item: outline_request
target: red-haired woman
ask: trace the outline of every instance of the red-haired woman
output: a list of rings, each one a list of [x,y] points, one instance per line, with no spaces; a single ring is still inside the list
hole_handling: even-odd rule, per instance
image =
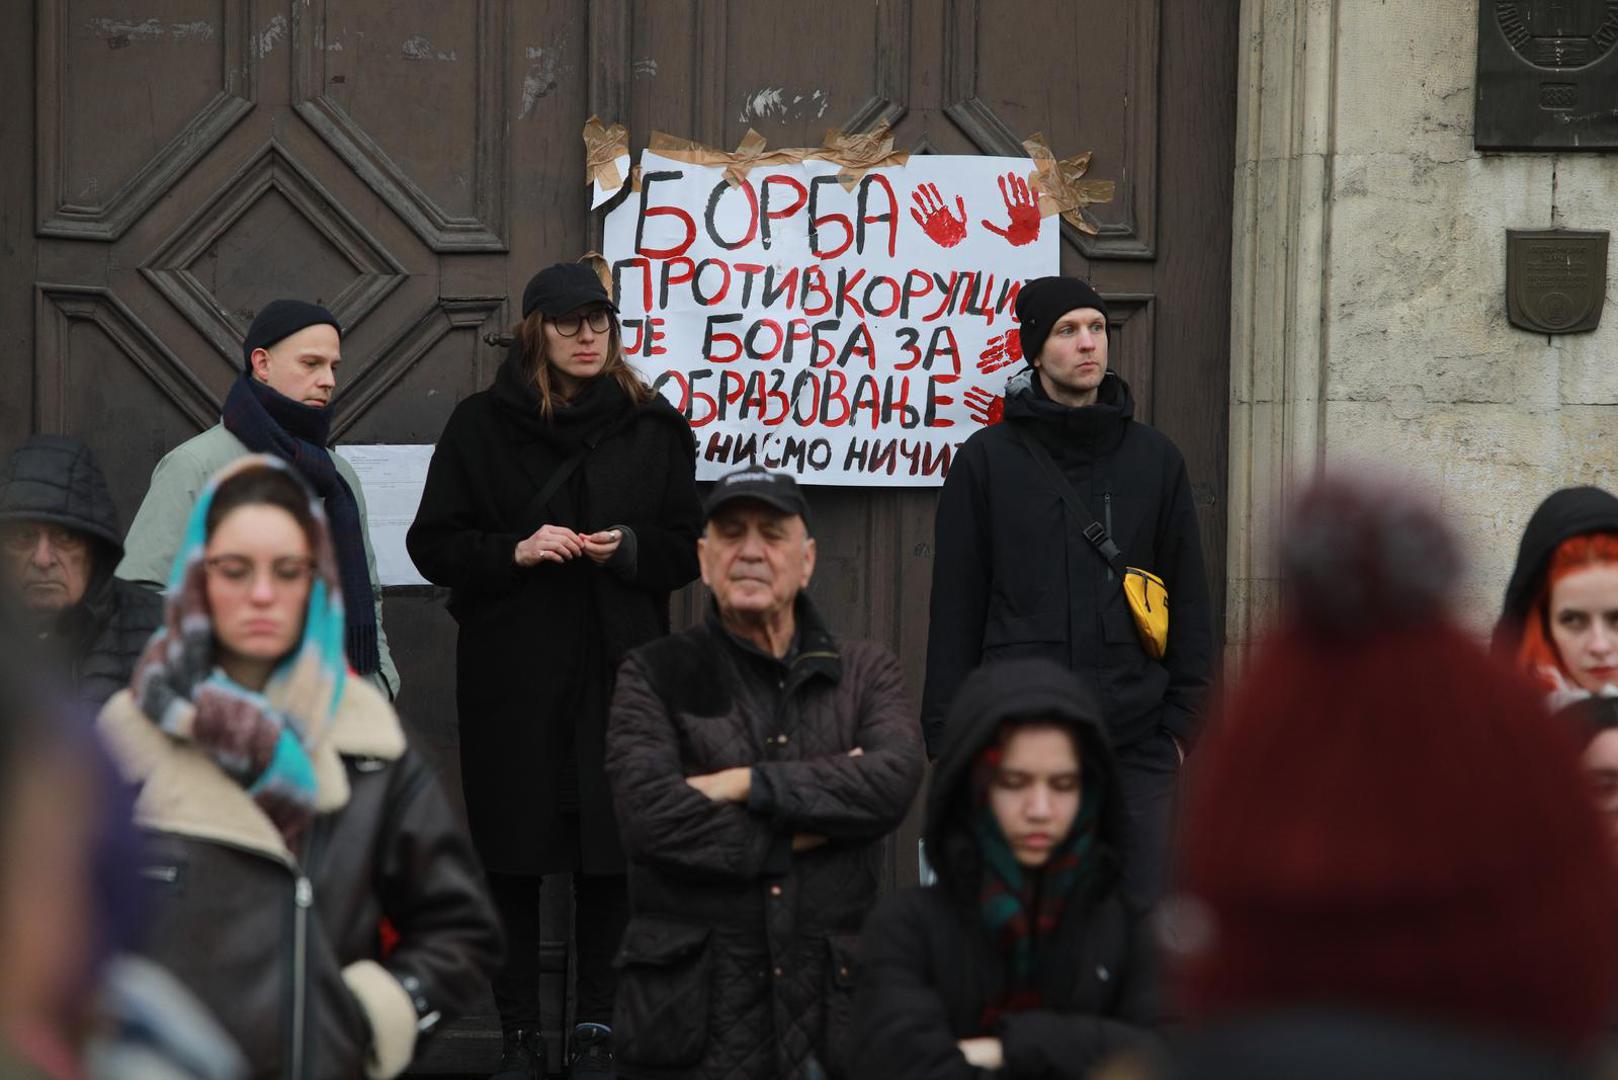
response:
[[[458,623],[457,680],[460,756],[471,830],[508,933],[507,961],[493,988],[506,1036],[500,1078],[522,1080],[544,1073],[546,1053],[538,1037],[539,888],[543,874],[574,874],[578,982],[573,1077],[610,1075],[610,1023],[616,983],[611,963],[627,920],[625,862],[604,770],[605,723],[614,673],[624,652],[667,632],[669,594],[697,576],[696,540],[703,521],[694,479],[695,443],[685,418],[645,384],[626,363],[612,300],[590,267],[556,263],[535,275],[524,292],[516,338],[491,387],[458,403],[435,448],[418,514],[406,538],[411,557],[427,580],[452,588],[450,608]]]
[[[1539,506],[1526,527],[1493,641],[1497,652],[1510,657],[1542,687],[1554,708],[1589,697],[1618,696],[1618,497],[1598,487],[1578,487],[1556,491]]]

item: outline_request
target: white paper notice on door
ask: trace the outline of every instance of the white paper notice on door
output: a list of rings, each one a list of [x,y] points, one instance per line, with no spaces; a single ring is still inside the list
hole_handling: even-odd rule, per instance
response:
[[[433,445],[340,445],[334,449],[353,467],[360,480],[366,505],[368,531],[376,559],[378,576],[382,587],[429,584],[418,572],[406,549],[405,537],[419,507]]]

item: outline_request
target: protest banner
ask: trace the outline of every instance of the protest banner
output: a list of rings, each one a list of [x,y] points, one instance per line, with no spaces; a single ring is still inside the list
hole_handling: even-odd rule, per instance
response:
[[[853,174],[835,162],[808,157],[785,161],[762,153],[746,170],[647,151],[641,157],[638,186],[605,219],[604,242],[628,360],[689,419],[699,444],[698,479],[712,479],[742,464],[759,463],[812,484],[922,486],[941,484],[958,445],[982,425],[999,421],[1005,380],[1023,365],[1013,306],[1023,281],[1058,272],[1058,216],[1042,216],[1039,185],[1028,185],[1035,163],[1026,158],[925,155]]]

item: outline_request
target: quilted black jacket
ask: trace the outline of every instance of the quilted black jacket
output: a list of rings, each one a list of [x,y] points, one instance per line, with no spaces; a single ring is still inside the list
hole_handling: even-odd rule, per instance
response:
[[[919,729],[892,654],[874,643],[835,644],[804,597],[799,599],[799,648],[788,663],[735,640],[712,616],[705,625],[633,650],[621,667],[609,722],[607,764],[630,864],[631,921],[618,956],[620,978],[613,1030],[619,1076],[736,1079],[845,1075],[841,1049],[850,1020],[860,926],[878,894],[882,838],[902,821],[919,784],[924,766]],[[712,803],[684,778],[738,766],[753,766],[750,804]],[[798,833],[825,835],[826,845],[794,855],[790,838]]]
[[[29,438],[11,455],[0,474],[0,522],[34,521],[66,526],[90,537],[94,546],[92,573],[84,598],[49,625],[35,627],[41,662],[64,682],[71,694],[94,710],[127,685],[135,662],[163,615],[163,596],[112,576],[123,553],[122,535],[108,487],[89,447],[64,436],[38,435]]]

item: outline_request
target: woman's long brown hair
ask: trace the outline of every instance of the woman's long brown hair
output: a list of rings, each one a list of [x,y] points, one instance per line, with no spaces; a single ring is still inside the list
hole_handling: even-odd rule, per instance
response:
[[[541,414],[547,421],[553,418],[557,402],[564,403],[568,400],[553,383],[549,363],[545,355],[544,314],[537,309],[517,325],[514,332],[521,345],[523,359],[528,375],[538,394]],[[622,349],[617,316],[611,315],[607,360],[599,377],[613,377],[632,403],[639,406],[650,400],[654,392],[627,362]]]

